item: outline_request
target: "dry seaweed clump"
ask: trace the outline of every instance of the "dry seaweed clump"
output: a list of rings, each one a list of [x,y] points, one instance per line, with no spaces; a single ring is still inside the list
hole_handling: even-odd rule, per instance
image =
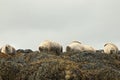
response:
[[[73,62],[68,60],[64,60],[60,58],[56,58],[54,59],[53,57],[49,57],[51,58],[43,59],[33,62],[31,62],[30,65],[25,68],[24,67],[24,71],[23,69],[20,74],[26,73],[27,80],[81,80],[82,76],[82,74],[77,64]],[[27,74],[26,72],[27,70]],[[22,74],[21,76],[23,76]]]
[[[15,78],[18,72],[19,73],[20,72],[22,65],[23,64],[12,62],[14,61],[7,61],[4,60],[0,61],[0,74],[1,78],[0,79],[3,80],[15,80]]]
[[[106,68],[102,70],[101,70],[97,77],[99,80],[120,80],[120,71],[115,70],[115,69],[110,68]]]
[[[95,53],[81,52],[83,53],[63,53],[60,55],[59,56],[54,54],[55,53],[41,53],[37,51],[26,54],[22,53],[18,53],[14,55],[8,55],[0,53],[0,80],[120,80],[120,55],[118,54],[104,54],[99,52]]]
[[[98,75],[105,73],[106,75],[107,71],[106,73],[102,70],[106,70],[106,68],[111,68],[108,70],[115,70],[119,72],[117,75],[116,73],[116,76],[109,76],[109,78],[111,77],[111,80],[112,80],[112,78],[118,78],[119,80],[120,71],[120,55],[116,54],[111,54],[95,53],[90,53],[84,52],[82,53],[64,53],[61,57],[74,62],[78,64],[79,65],[79,69],[81,70],[83,76],[82,79],[85,80],[109,80],[109,79],[105,79],[102,77],[98,77]],[[109,75],[113,75],[112,74],[114,75],[114,73],[109,73]],[[103,74],[102,76],[104,76]],[[102,72],[104,73],[101,73]]]

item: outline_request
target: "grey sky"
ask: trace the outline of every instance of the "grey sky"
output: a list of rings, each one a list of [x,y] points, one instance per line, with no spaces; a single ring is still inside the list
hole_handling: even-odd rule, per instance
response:
[[[56,41],[61,43],[64,47],[70,42],[73,40],[78,40],[82,42],[83,43],[91,45],[96,48],[98,49],[103,48],[104,43],[108,42],[112,42],[116,44],[116,45],[120,47],[120,33],[119,35],[120,27],[120,0],[0,0],[0,46],[4,45],[5,44],[10,44],[16,47],[17,48],[24,48],[22,49],[29,48],[35,50],[37,50],[39,45],[41,41],[48,39]]]

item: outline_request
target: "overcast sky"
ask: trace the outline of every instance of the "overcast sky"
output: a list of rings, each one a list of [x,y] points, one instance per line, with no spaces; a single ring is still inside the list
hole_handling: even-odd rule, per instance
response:
[[[112,42],[115,43],[120,49],[120,0],[0,0],[0,46],[7,44],[9,44],[13,46],[18,49],[19,48],[25,49],[27,48],[35,50],[38,50],[38,47],[41,42],[45,40],[52,40],[60,43],[65,47],[69,43],[74,40],[78,40],[82,43],[91,45],[97,49],[99,49],[103,48],[104,43],[108,42]]]

